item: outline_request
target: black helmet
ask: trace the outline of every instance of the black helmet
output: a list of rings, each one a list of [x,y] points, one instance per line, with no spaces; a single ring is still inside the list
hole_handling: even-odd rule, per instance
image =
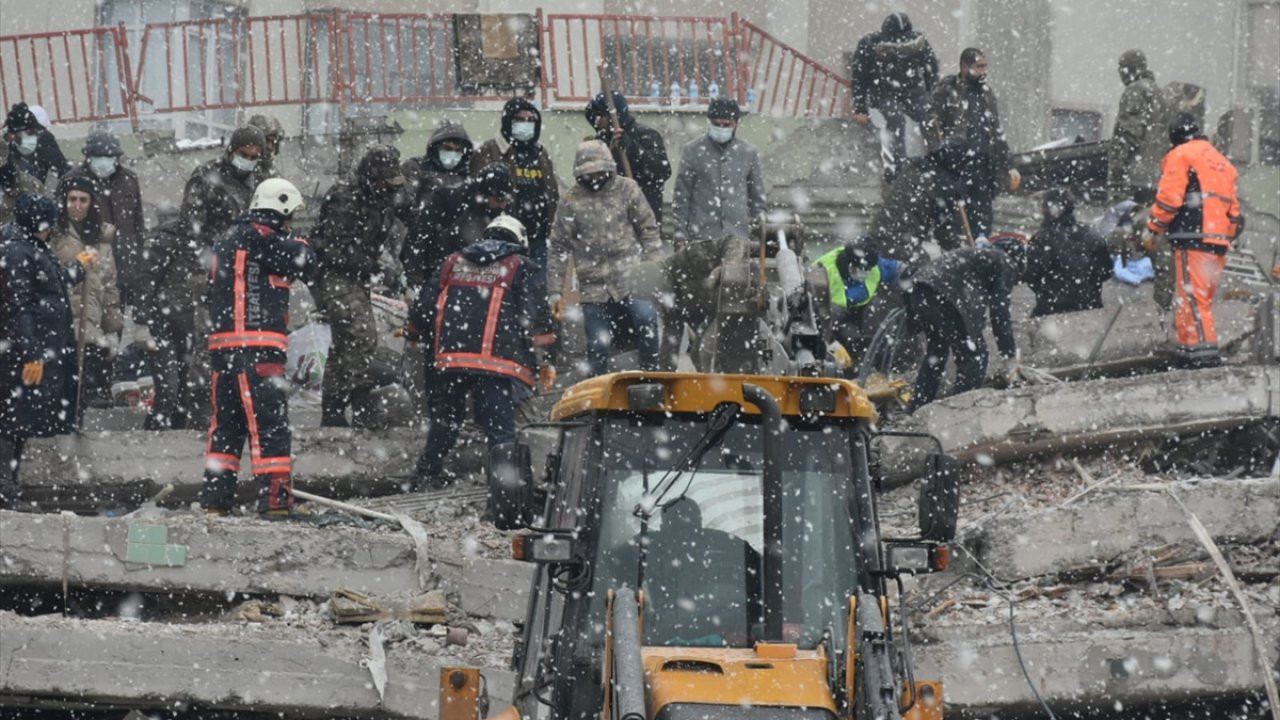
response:
[[[837,267],[842,277],[848,280],[857,272],[868,272],[879,265],[879,249],[874,240],[867,236],[863,236],[845,244],[837,258]]]
[[[1169,127],[1169,138],[1172,145],[1179,145],[1203,134],[1199,121],[1193,113],[1183,112],[1177,115]]]
[[[97,129],[90,133],[82,150],[83,155],[87,157],[99,157],[104,156],[119,157],[124,154],[119,139],[110,131],[103,129]]]

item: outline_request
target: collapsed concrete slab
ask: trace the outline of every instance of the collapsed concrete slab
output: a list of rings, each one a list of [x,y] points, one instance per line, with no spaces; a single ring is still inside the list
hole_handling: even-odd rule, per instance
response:
[[[367,650],[358,631],[324,631],[272,625],[169,625],[69,619],[53,616],[29,618],[0,612],[0,705],[20,705],[47,699],[71,699],[105,709],[110,707],[199,708],[263,712],[280,711],[290,717],[438,718],[440,668],[469,664],[461,658],[432,655],[433,645],[410,640],[386,646],[386,687],[381,698],[360,658]],[[490,696],[497,707],[512,696],[513,674],[489,667],[483,671]]]
[[[202,433],[183,431],[129,431],[125,432],[95,432],[33,440],[26,445],[20,477],[24,501],[34,502],[44,510],[87,511],[140,504],[169,483],[176,487],[165,503],[177,507],[196,500],[202,481],[205,438]],[[422,431],[403,429],[372,431],[329,429],[295,429],[293,438],[294,484],[300,489],[331,497],[371,496],[399,492],[412,475],[414,462],[424,440]],[[242,502],[251,502],[257,489],[249,477],[249,457],[246,449],[239,492]]]
[[[961,544],[984,568],[1005,582],[1039,576],[1101,569],[1126,552],[1138,548],[1198,542],[1176,497],[1195,513],[1216,541],[1243,544],[1280,539],[1280,480],[1262,479],[1213,480],[1160,483],[1135,487],[1099,488],[1073,502],[1026,514],[1006,514],[962,534]]]
[[[494,618],[523,623],[526,619],[529,594],[536,567],[529,563],[511,560],[497,560],[481,558],[467,558],[463,564],[459,596],[460,609],[470,615]]]
[[[1152,375],[1022,387],[1002,390],[985,388],[945,398],[920,409],[900,428],[928,432],[939,439],[945,451],[964,461],[1002,462],[1046,453],[1112,445],[1144,438],[1170,438],[1219,429],[1240,427],[1280,415],[1280,366],[1237,366],[1203,370],[1170,372]],[[897,485],[919,476],[923,469],[923,445],[918,441],[884,438],[881,463],[887,484]]]
[[[1129,707],[1147,702],[1262,691],[1264,669],[1276,660],[1278,626],[1273,620],[1265,628],[1267,657],[1259,657],[1252,638],[1245,628],[1112,629],[1054,632],[1020,626],[1018,632],[1019,649],[1031,680],[1051,707],[1063,703],[1113,709],[1118,701]],[[976,711],[1038,706],[1038,702],[1022,672],[1007,625],[1000,627],[949,627],[946,640],[914,644],[916,677],[942,679],[947,709]]]

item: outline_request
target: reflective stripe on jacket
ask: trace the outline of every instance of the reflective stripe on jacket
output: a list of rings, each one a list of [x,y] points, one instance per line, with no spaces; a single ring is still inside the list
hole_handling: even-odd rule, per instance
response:
[[[1164,157],[1157,195],[1147,228],[1155,234],[1167,233],[1171,244],[1178,246],[1193,245],[1216,246],[1225,251],[1243,227],[1241,208],[1236,191],[1237,171],[1227,158],[1202,136],[1173,147]]]

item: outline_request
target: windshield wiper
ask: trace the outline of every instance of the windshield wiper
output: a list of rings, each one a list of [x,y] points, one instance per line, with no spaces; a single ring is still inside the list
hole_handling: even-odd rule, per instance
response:
[[[719,444],[728,430],[733,426],[741,412],[741,405],[733,402],[724,402],[717,405],[712,411],[708,420],[706,430],[677,464],[666,472],[651,493],[646,493],[632,511],[635,516],[646,522],[651,519],[659,508],[665,507],[666,496],[685,472],[696,470],[707,451]]]

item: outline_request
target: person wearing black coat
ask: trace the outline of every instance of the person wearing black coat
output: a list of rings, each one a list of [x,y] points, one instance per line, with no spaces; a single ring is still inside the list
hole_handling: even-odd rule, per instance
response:
[[[1106,241],[1090,227],[1077,222],[1074,212],[1074,201],[1067,189],[1055,188],[1048,191],[1042,201],[1042,226],[1034,236],[1028,249],[1027,266],[1022,279],[1036,295],[1036,303],[1031,315],[1035,317],[1103,307],[1102,286],[1113,275],[1113,265]]]
[[[632,178],[639,184],[660,228],[662,223],[663,187],[672,174],[672,170],[663,138],[657,130],[640,123],[630,114],[625,96],[615,90],[612,94],[617,116],[617,124],[611,132],[608,102],[603,92],[597,94],[584,110],[586,118],[596,132],[595,137],[609,146],[621,174],[629,164]]]
[[[29,174],[42,184],[46,182],[48,174],[52,169],[59,179],[71,169],[54,135],[39,122],[36,115],[26,103],[20,102],[12,106],[4,124],[5,139],[13,145],[12,160],[19,169]]]
[[[0,507],[9,507],[18,500],[18,472],[23,445],[28,438],[68,433],[74,426],[77,385],[75,332],[68,289],[83,280],[84,268],[95,263],[96,253],[85,250],[71,263],[61,266],[48,242],[59,214],[57,202],[49,196],[26,194],[17,199],[14,222],[0,227],[0,334],[7,341],[0,343]]]
[[[1010,294],[1025,266],[1025,250],[1021,242],[1006,237],[988,246],[964,248],[938,256],[906,280],[908,315],[912,327],[924,333],[927,347],[916,377],[910,411],[928,404],[938,397],[948,357],[954,355],[956,366],[955,395],[979,387],[985,379],[988,363],[988,353],[984,337],[987,314],[990,318],[1000,355],[1005,359],[1005,371],[1012,375],[1017,369],[1018,358],[1010,310]]]

